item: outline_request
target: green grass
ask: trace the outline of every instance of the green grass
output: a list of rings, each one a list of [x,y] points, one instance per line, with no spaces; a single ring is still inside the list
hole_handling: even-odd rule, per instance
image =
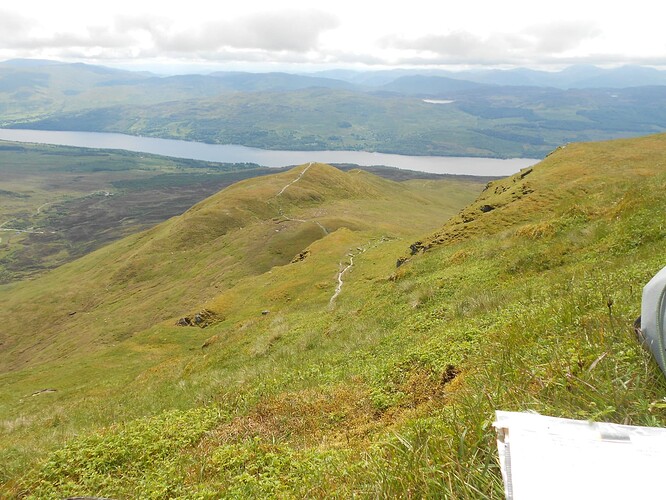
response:
[[[2,141],[0,145],[0,242],[0,284],[37,276],[41,273],[82,256],[111,242],[152,226],[178,214],[224,187],[242,179],[276,172],[250,164],[225,164],[177,159],[129,152],[14,143]],[[9,231],[10,228],[31,231],[27,232]]]
[[[246,271],[208,297],[197,297],[183,314],[206,310],[216,319],[205,328],[174,326],[174,321],[158,322],[88,353],[83,334],[70,354],[31,359],[32,368],[4,372],[0,394],[4,495],[43,498],[82,495],[153,498],[362,497],[504,498],[492,424],[495,409],[538,412],[548,415],[664,427],[666,384],[655,363],[635,339],[631,325],[639,313],[641,288],[664,264],[661,251],[666,235],[660,217],[665,184],[666,136],[653,136],[634,140],[568,145],[526,173],[490,184],[477,200],[428,237],[430,212],[414,215],[445,195],[432,187],[397,185],[363,174],[342,174],[319,166],[279,203],[294,218],[322,217],[324,208],[361,226],[355,229],[340,228],[307,244],[309,254],[301,261]],[[183,216],[209,228],[192,239],[161,239],[178,221],[104,250],[109,259],[117,251],[134,251],[138,260],[160,249],[205,246],[224,227],[225,199],[234,200],[233,206],[269,216],[277,201],[269,197],[299,170],[244,182],[205,202]],[[131,319],[155,309],[145,294],[116,306]],[[355,261],[335,302],[330,305],[340,263],[348,262],[352,253]],[[46,277],[15,291],[17,312],[39,286],[48,290]],[[61,284],[80,276],[85,259],[53,273]],[[192,253],[185,274],[198,276],[199,253]],[[181,264],[161,270],[174,283]],[[132,294],[132,278],[118,284],[126,295]],[[139,267],[149,280],[155,261]],[[113,327],[97,325],[107,342]],[[34,390],[52,388],[58,392],[29,396]],[[113,306],[111,299],[92,306],[102,310]],[[186,281],[188,295],[201,285]],[[396,260],[403,255],[410,259],[396,269]],[[61,349],[66,340],[49,337]],[[27,318],[19,331],[30,332]]]

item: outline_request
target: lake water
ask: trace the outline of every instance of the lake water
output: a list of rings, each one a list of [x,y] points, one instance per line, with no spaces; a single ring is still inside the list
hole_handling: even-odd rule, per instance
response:
[[[271,167],[278,167],[303,164],[311,161],[327,163],[348,163],[366,166],[377,165],[384,165],[410,170],[443,174],[456,174],[486,176],[506,176],[517,172],[521,169],[537,163],[538,159],[515,158],[511,159],[500,159],[465,157],[413,156],[355,151],[292,151],[266,150],[236,145],[221,145],[179,140],[153,138],[111,133],[9,129],[0,129],[0,140],[94,148],[119,149],[175,157],[217,162],[238,163],[248,162]]]

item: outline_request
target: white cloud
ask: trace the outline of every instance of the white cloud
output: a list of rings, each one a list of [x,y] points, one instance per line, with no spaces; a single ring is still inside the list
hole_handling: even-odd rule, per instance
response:
[[[586,41],[597,37],[602,34],[602,30],[594,23],[578,21],[564,21],[550,24],[541,23],[526,29],[523,33],[530,35],[534,38],[534,44],[533,49],[536,54],[554,55],[577,49]]]
[[[151,30],[157,48],[170,52],[190,52],[207,51],[227,48],[246,49],[259,49],[269,51],[283,51],[304,52],[317,49],[319,36],[324,31],[335,28],[339,22],[333,15],[314,10],[307,11],[282,11],[257,13],[232,20],[221,20],[179,30],[172,27],[161,27]]]
[[[578,48],[583,42],[600,34],[598,29],[588,23],[576,22],[562,22],[551,24],[533,26],[515,33],[495,33],[484,36],[467,31],[455,31],[444,34],[430,34],[414,38],[388,36],[381,41],[384,48],[404,51],[402,61],[433,60],[446,64],[537,64],[541,61],[553,61],[561,54]]]
[[[334,15],[311,9],[253,13],[233,19],[218,19],[190,25],[179,23],[174,18],[118,15],[108,25],[93,25],[48,33],[32,31],[27,18],[9,13],[0,18],[0,43],[5,49],[10,48],[42,55],[48,53],[78,54],[90,57],[93,53],[102,58],[114,58],[149,57],[158,54],[169,57],[214,59],[217,53],[220,60],[246,57],[265,61],[274,58],[283,58],[285,53],[305,54],[317,50],[321,33],[338,27],[339,21]]]
[[[110,62],[135,62],[143,59],[179,61],[185,63],[200,61],[282,63],[388,65],[540,65],[577,62],[619,63],[666,60],[666,49],[658,16],[642,16],[640,22],[632,17],[649,6],[650,0],[635,0],[632,9],[600,1],[560,0],[557,8],[545,13],[539,4],[522,0],[507,0],[501,3],[473,0],[455,3],[413,0],[409,5],[390,3],[380,5],[349,0],[321,3],[304,0],[284,0],[279,3],[257,0],[212,5],[206,0],[190,0],[186,3],[172,3],[154,0],[117,0],[101,4],[79,0],[23,0],[0,9],[0,57],[30,57],[77,58]]]

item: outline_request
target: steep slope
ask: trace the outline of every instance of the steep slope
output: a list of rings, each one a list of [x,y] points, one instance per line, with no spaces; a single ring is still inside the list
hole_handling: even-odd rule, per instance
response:
[[[158,322],[176,315],[231,286],[241,278],[269,271],[273,266],[287,264],[311,243],[344,226],[353,230],[376,232],[387,231],[398,237],[420,225],[427,227],[435,214],[458,209],[478,188],[478,184],[448,184],[461,189],[447,198],[439,198],[439,188],[418,190],[413,183],[394,183],[361,171],[345,173],[326,165],[311,163],[282,174],[240,182],[193,207],[181,216],[107,247],[36,280],[0,289],[3,298],[0,370],[6,371],[117,342]],[[402,206],[410,208],[386,221],[383,216]],[[443,186],[446,192],[446,184],[429,183],[430,186]]]
[[[392,238],[383,231],[340,229],[310,243],[300,260],[243,278],[186,313],[207,312],[216,319],[204,329],[160,323],[88,358],[80,356],[3,376],[0,399],[7,408],[1,417],[7,494],[30,494],[41,498],[86,495],[121,497],[320,497],[329,496],[499,498],[503,496],[492,426],[494,409],[529,410],[551,415],[643,425],[666,425],[666,381],[633,335],[631,326],[639,310],[641,286],[664,265],[663,205],[666,182],[666,135],[631,140],[567,145],[530,170],[491,184],[480,197],[429,237],[418,238]],[[415,217],[392,202],[372,209],[381,212],[380,220]],[[280,200],[285,214],[316,201],[305,190],[299,200]],[[27,456],[43,456],[48,448],[54,449],[37,465]],[[407,251],[413,254],[396,269],[396,259]],[[335,202],[348,207],[355,199],[353,194]],[[342,291],[335,297],[335,282],[342,279]],[[57,389],[30,397],[31,390]],[[308,177],[309,170],[284,193]],[[291,171],[290,183],[301,173]]]
[[[633,204],[641,182],[659,172],[666,163],[666,153],[663,149],[663,135],[654,135],[637,140],[615,141],[612,148],[608,148],[606,143],[570,144],[559,148],[536,167],[526,169],[506,179],[489,183],[476,201],[447,222],[442,228],[423,240],[412,245],[412,254],[448,242],[464,240],[480,234],[486,235],[503,231],[509,226],[526,224],[520,229],[527,234],[534,233],[535,237],[551,235],[575,218],[588,219],[593,218],[610,219],[628,204]]]

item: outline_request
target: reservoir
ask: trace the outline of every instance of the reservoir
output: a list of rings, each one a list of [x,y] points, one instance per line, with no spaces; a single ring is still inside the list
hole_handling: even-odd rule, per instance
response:
[[[173,157],[225,163],[255,163],[263,166],[278,167],[303,164],[311,161],[324,163],[355,164],[363,166],[381,165],[410,170],[442,174],[490,176],[506,176],[517,172],[521,169],[535,164],[541,160],[524,158],[502,159],[467,157],[414,156],[357,151],[301,151],[267,150],[236,145],[222,145],[180,140],[162,139],[111,133],[30,130],[22,129],[0,129],[0,140],[104,149],[118,149]]]

